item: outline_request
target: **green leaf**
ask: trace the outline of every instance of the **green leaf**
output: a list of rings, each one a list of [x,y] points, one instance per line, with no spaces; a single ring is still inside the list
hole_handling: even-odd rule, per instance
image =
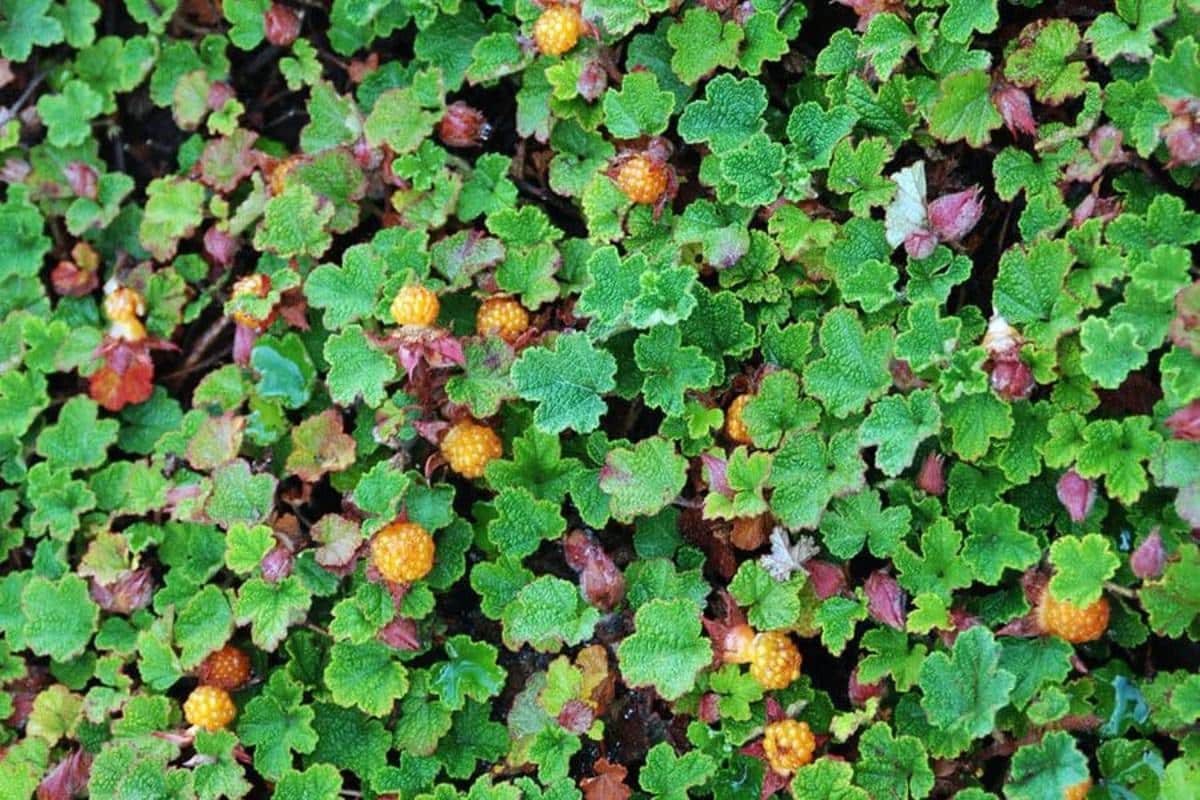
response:
[[[884,509],[878,490],[867,490],[834,501],[833,505],[821,520],[820,529],[823,541],[831,554],[838,558],[847,560],[858,554],[866,542],[872,554],[880,558],[886,558],[892,556],[909,531],[912,514],[907,506],[899,505]]]
[[[786,439],[776,455],[769,484],[774,488],[770,503],[772,511],[784,525],[792,529],[817,527],[826,506],[833,498],[855,492],[864,486],[866,465],[862,461],[854,430],[846,430],[833,435],[827,442],[818,432],[800,432]]]
[[[641,135],[659,135],[665,130],[674,109],[675,99],[673,92],[659,90],[658,80],[653,72],[628,72],[623,79],[619,90],[610,88],[605,92],[602,103],[605,117],[605,125],[613,136],[620,139],[633,139]]]
[[[558,652],[564,644],[572,646],[590,638],[599,617],[598,611],[584,603],[577,587],[557,577],[542,575],[522,588],[505,608],[501,616],[504,643],[509,649],[516,650],[526,643],[539,652]]]
[[[855,782],[868,791],[872,797],[919,798],[927,796],[934,786],[934,775],[929,766],[928,759],[924,745],[918,737],[905,735],[893,738],[892,729],[883,721],[874,724],[863,733],[858,744],[859,758],[854,767]]]
[[[335,213],[334,206],[317,195],[304,183],[290,182],[282,193],[271,198],[267,203],[263,219],[254,237],[254,246],[285,258],[301,256],[321,257],[332,244],[332,237],[327,229]]]
[[[276,786],[272,796],[277,800],[336,800],[340,797],[343,784],[342,777],[337,768],[330,764],[317,763],[302,771],[290,770],[283,774]]]
[[[476,418],[484,418],[494,415],[505,400],[516,398],[516,392],[509,375],[514,358],[512,349],[500,337],[489,337],[479,342],[468,342],[464,347],[465,364],[463,374],[452,376],[446,384],[447,395],[454,402],[468,406]]]
[[[849,206],[854,215],[868,216],[872,207],[888,204],[897,189],[896,184],[881,172],[892,156],[892,149],[885,139],[875,137],[864,139],[855,147],[847,140],[843,140],[835,147],[828,175],[828,187],[836,192],[850,195]]]
[[[1066,731],[1051,731],[1044,736],[1039,743],[1022,746],[1013,756],[1010,776],[1005,788],[1005,797],[1014,800],[1037,800],[1041,798],[1063,796],[1067,789],[1080,783],[1089,777],[1087,759],[1077,748],[1074,738]]]
[[[560,538],[566,530],[566,522],[561,515],[558,503],[537,499],[524,488],[506,488],[492,501],[497,516],[489,522],[487,528],[488,541],[502,554],[517,559],[522,559],[534,553],[543,541],[552,541]]]
[[[42,430],[37,439],[36,448],[38,454],[46,458],[49,465],[54,468],[67,468],[72,471],[82,469],[92,469],[104,464],[107,450],[117,439],[119,423],[110,419],[98,420],[98,405],[85,396],[76,396],[71,398],[62,406],[56,423]]]
[[[867,792],[850,784],[854,768],[847,762],[823,757],[797,771],[791,781],[791,790],[795,800],[870,800]]]
[[[821,643],[831,653],[836,656],[841,654],[853,636],[857,623],[867,618],[868,610],[860,595],[853,599],[835,595],[820,602],[813,621],[821,628]]]
[[[374,716],[386,716],[391,713],[395,701],[408,691],[407,669],[393,658],[393,649],[380,641],[368,641],[363,643],[335,642],[330,651],[330,659],[324,671],[324,679],[334,702],[344,707],[357,707]]]
[[[413,87],[390,89],[379,96],[365,122],[364,131],[368,142],[374,147],[385,142],[397,155],[415,151],[432,129],[441,116],[441,112],[428,109]]]
[[[731,200],[738,205],[750,208],[769,204],[777,198],[782,190],[785,155],[785,147],[773,141],[764,133],[755,133],[740,147],[723,155],[719,163],[722,179],[734,187]]]
[[[1161,578],[1147,583],[1140,592],[1140,599],[1149,617],[1150,627],[1159,634],[1172,637],[1178,637],[1193,624],[1200,613],[1200,548],[1190,542],[1180,546],[1178,553],[1179,558],[1168,565]]]
[[[1078,451],[1076,469],[1083,478],[1105,477],[1105,486],[1110,496],[1128,505],[1133,504],[1148,487],[1144,462],[1152,456],[1161,442],[1161,436],[1150,428],[1150,419],[1145,416],[1129,416],[1121,420],[1100,420],[1089,423],[1083,434],[1083,447]]]
[[[21,594],[20,605],[25,621],[23,635],[29,648],[35,655],[48,656],[56,661],[63,662],[82,654],[95,631],[100,611],[89,595],[87,583],[75,574],[65,574],[55,582],[39,575],[30,579]]]
[[[990,141],[990,132],[1002,126],[1003,120],[991,99],[991,76],[985,70],[971,70],[951,75],[943,79],[940,85],[937,99],[930,108],[928,119],[930,132],[943,142],[951,143],[964,139],[972,148],[981,148]]]
[[[943,417],[945,424],[951,431],[951,445],[954,452],[966,461],[976,461],[987,453],[992,439],[1003,440],[1011,434],[1014,426],[1011,407],[989,391],[970,394],[960,398],[945,408]]]
[[[716,771],[716,764],[710,756],[698,750],[689,751],[679,757],[668,742],[661,742],[647,752],[646,761],[639,774],[639,785],[654,798],[661,800],[686,800],[690,795],[690,791],[705,784]]]
[[[291,576],[272,584],[260,578],[252,578],[242,583],[234,609],[238,625],[251,624],[251,638],[255,645],[265,650],[273,652],[287,633],[288,628],[304,619],[311,604],[311,595],[296,576]]]
[[[526,349],[514,364],[511,373],[518,394],[524,399],[538,401],[533,420],[538,428],[549,433],[558,433],[568,428],[584,433],[594,430],[607,407],[602,395],[615,388],[616,360],[606,351],[597,348],[583,332],[562,333],[554,340],[554,350],[539,346]]]
[[[963,560],[972,570],[979,581],[992,586],[998,583],[1005,569],[1021,570],[1037,562],[1042,554],[1036,537],[1019,529],[1020,508],[999,501],[992,505],[975,507],[969,512],[967,526],[970,533],[965,542],[962,553]]]
[[[339,267],[331,264],[323,264],[310,273],[305,283],[304,293],[312,306],[325,309],[324,324],[328,329],[339,330],[347,324],[371,315],[377,302],[378,295],[387,273],[383,259],[378,256],[369,245],[356,245],[347,249],[343,257],[343,266]]]
[[[686,11],[681,20],[672,24],[667,33],[667,40],[675,52],[671,59],[672,70],[685,84],[693,84],[720,66],[733,67],[737,62],[738,49],[744,37],[744,32],[741,26],[731,21],[723,23],[720,16],[714,11],[703,8],[693,8]]]
[[[154,179],[147,187],[147,199],[138,234],[141,245],[160,261],[169,261],[176,253],[179,240],[190,236],[204,219],[203,206],[205,198],[205,187],[198,182],[172,176]]]
[[[656,436],[642,441],[631,448],[618,448],[609,452],[599,478],[601,490],[610,497],[610,511],[617,521],[629,522],[639,515],[650,516],[665,508],[678,496],[686,481],[687,461],[678,454],[673,443]]]
[[[26,61],[30,56],[34,46],[48,47],[63,41],[64,31],[58,20],[46,13],[50,10],[50,0],[0,0],[0,15],[5,21],[0,27],[0,56],[18,63]]]
[[[212,521],[227,529],[237,522],[252,525],[265,521],[274,506],[274,496],[278,480],[269,473],[252,474],[248,462],[239,459],[218,467],[213,473],[213,489],[204,509]]]
[[[1018,41],[1020,45],[1007,56],[1004,71],[1005,76],[1016,85],[1034,88],[1035,96],[1039,101],[1056,105],[1083,92],[1087,73],[1086,63],[1082,61],[1069,61],[1074,55],[1080,42],[1080,35],[1076,24],[1066,19],[1050,19],[1044,23],[1027,26]]]
[[[1091,44],[1093,52],[1103,63],[1108,64],[1121,55],[1132,61],[1150,61],[1153,55],[1152,48],[1156,41],[1155,29],[1174,18],[1174,3],[1170,0],[1150,0],[1146,2],[1119,0],[1116,4],[1116,13],[1106,12],[1099,15],[1088,28],[1085,37]]]
[[[729,591],[740,607],[748,610],[748,622],[757,630],[785,629],[795,624],[799,618],[802,608],[799,590],[804,584],[804,577],[800,576],[788,581],[777,581],[756,561],[744,561],[729,584]]]
[[[346,327],[342,332],[327,339],[324,348],[324,358],[331,365],[327,378],[330,395],[334,402],[344,406],[352,405],[359,397],[369,407],[378,407],[387,396],[385,385],[394,380],[397,373],[395,360],[369,340],[360,325],[353,324]]]
[[[1080,607],[1090,605],[1100,597],[1105,581],[1112,578],[1120,564],[1107,539],[1099,534],[1091,533],[1081,537],[1065,536],[1054,541],[1050,547],[1050,561],[1055,567],[1055,573],[1050,582],[1050,591],[1055,598]]]
[[[856,312],[840,306],[827,313],[823,318],[819,336],[823,356],[808,365],[804,373],[805,388],[822,402],[831,415],[844,418],[863,409],[868,401],[880,397],[892,383],[889,365],[892,347],[892,332],[882,327],[866,332]]]
[[[947,10],[942,18],[939,30],[948,41],[962,44],[969,42],[973,30],[982,33],[992,33],[998,27],[999,17],[996,0],[950,0]]]
[[[65,84],[61,94],[45,94],[36,102],[38,113],[47,127],[47,140],[56,147],[68,147],[82,144],[91,133],[91,120],[101,112],[104,99],[86,83],[73,78]]]
[[[317,736],[312,724],[315,714],[312,708],[302,703],[304,691],[303,686],[292,678],[286,670],[278,669],[273,671],[262,692],[247,703],[238,720],[238,735],[242,742],[254,747],[254,765],[256,770],[266,778],[276,780],[292,766],[292,752],[311,753],[317,744]]]
[[[782,370],[768,374],[763,379],[758,390],[744,407],[743,420],[755,446],[762,448],[774,448],[783,436],[796,430],[814,428],[819,420],[819,410],[810,398],[801,399],[799,378],[792,372]]]
[[[767,106],[766,90],[760,82],[751,78],[737,79],[727,73],[714,78],[705,85],[705,99],[691,102],[684,110],[678,122],[678,131],[684,141],[692,144],[704,142],[718,155],[734,150],[751,136],[763,130],[765,124],[761,117]],[[712,13],[697,9],[693,9],[702,13]]]
[[[646,404],[653,408],[658,408],[671,415],[683,413],[685,394],[689,389],[702,390],[711,384],[715,371],[715,365],[703,355],[698,346],[682,346],[680,329],[676,326],[658,325],[639,337],[634,345],[635,360],[639,369],[646,375],[642,391]]]
[[[490,644],[475,642],[465,635],[457,635],[447,639],[444,645],[446,660],[440,661],[430,669],[430,686],[448,708],[455,710],[462,708],[467,697],[483,703],[500,693],[504,686],[506,671],[497,665],[498,650]]]
[[[176,619],[174,629],[175,642],[180,648],[180,664],[185,669],[191,669],[198,665],[206,656],[226,643],[233,629],[233,615],[225,595],[217,586],[211,584],[204,587],[183,604]]]
[[[1080,363],[1086,375],[1103,388],[1114,389],[1120,386],[1129,374],[1145,365],[1148,359],[1147,351],[1138,345],[1138,332],[1132,324],[1124,322],[1111,326],[1107,319],[1092,317],[1085,321],[1081,327],[1080,340],[1084,350]]]
[[[768,506],[764,494],[771,467],[771,457],[765,453],[751,453],[744,447],[738,447],[731,454],[726,465],[725,479],[733,496],[710,490],[704,500],[704,514],[706,518],[736,519],[753,517],[768,511]]]
[[[960,634],[955,641],[951,655],[939,651],[929,655],[921,668],[919,683],[923,693],[920,703],[932,725],[948,733],[962,733],[972,738],[986,736],[994,727],[996,713],[1007,704],[1016,680],[1013,674],[999,667],[1001,649],[987,627],[976,626]]]
[[[617,650],[619,666],[626,683],[632,687],[653,686],[666,701],[675,700],[693,688],[699,672],[711,662],[712,652],[709,643],[701,634],[700,614],[695,604],[687,599],[667,600],[655,599],[641,606],[635,615],[634,632],[622,641]]]
[[[866,446],[876,446],[875,464],[887,476],[896,476],[910,466],[920,443],[940,430],[941,422],[941,412],[932,391],[921,389],[906,395],[891,395],[875,403],[859,430],[860,443]]]

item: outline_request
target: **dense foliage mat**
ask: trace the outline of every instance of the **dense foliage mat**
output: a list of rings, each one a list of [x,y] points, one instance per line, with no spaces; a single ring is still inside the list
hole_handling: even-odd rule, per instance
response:
[[[0,0],[0,798],[54,800],[453,798],[804,800],[1197,798],[1200,777],[1200,283],[1193,257],[1200,240],[1200,5],[1194,0],[561,0]]]

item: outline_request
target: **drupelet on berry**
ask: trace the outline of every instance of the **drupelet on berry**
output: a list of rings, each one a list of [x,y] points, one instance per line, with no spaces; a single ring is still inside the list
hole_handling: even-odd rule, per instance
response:
[[[423,578],[432,570],[435,554],[435,544],[431,535],[419,523],[398,521],[390,524],[375,534],[371,544],[372,565],[388,580],[397,583],[417,581]]]
[[[547,7],[541,14],[535,23],[533,31],[535,44],[541,53],[551,56],[560,56],[575,47],[585,27],[579,10],[572,5],[554,4]]]
[[[771,690],[784,689],[800,676],[802,659],[800,652],[787,634],[780,631],[766,631],[758,634],[755,638],[751,650],[750,673],[764,689]]]
[[[474,479],[482,476],[488,463],[502,455],[502,444],[496,433],[489,427],[467,420],[457,423],[446,433],[441,442],[441,453],[453,470],[464,477]]]
[[[530,319],[528,311],[512,297],[490,297],[482,303],[476,315],[476,332],[481,335],[496,335],[510,343],[517,339],[529,326]]]
[[[788,774],[812,762],[815,747],[815,737],[806,723],[791,719],[784,719],[767,725],[764,732],[763,747],[768,762],[772,769],[781,774]]]
[[[418,327],[431,327],[436,321],[441,308],[437,295],[431,290],[421,285],[408,285],[399,290],[390,307],[390,312],[395,322],[399,325]]]
[[[184,715],[188,723],[210,732],[226,728],[236,717],[237,709],[229,693],[224,689],[210,685],[201,685],[194,688],[184,704]]]

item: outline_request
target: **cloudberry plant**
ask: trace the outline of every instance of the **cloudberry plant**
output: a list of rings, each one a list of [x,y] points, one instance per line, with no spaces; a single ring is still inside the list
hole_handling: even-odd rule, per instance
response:
[[[398,583],[417,581],[425,577],[433,567],[435,552],[435,544],[431,535],[419,523],[398,521],[390,524],[375,534],[371,543],[371,554],[372,564],[387,580]]]
[[[482,477],[488,463],[502,455],[502,444],[498,436],[491,428],[466,419],[452,426],[441,441],[441,452],[453,470],[464,477],[472,479]]]
[[[1107,598],[1101,597],[1087,607],[1079,607],[1068,602],[1055,599],[1048,588],[1043,592],[1037,610],[1037,619],[1041,628],[1045,633],[1058,636],[1069,642],[1078,644],[1097,640],[1103,635],[1108,625],[1110,610]]]
[[[528,312],[516,299],[509,297],[490,297],[481,304],[476,314],[476,332],[481,335],[497,335],[509,343],[517,339],[529,326],[530,317]]]
[[[815,738],[807,723],[791,719],[786,719],[770,723],[765,727],[762,745],[769,765],[777,772],[786,775],[812,762],[815,749]]]
[[[197,676],[202,685],[208,685],[229,691],[240,689],[249,681],[251,674],[251,664],[249,655],[243,650],[233,645],[227,644],[209,655],[200,665]]]
[[[729,440],[737,444],[751,444],[751,438],[743,418],[745,406],[754,396],[750,394],[741,394],[734,398],[727,409],[725,419],[725,433]]]
[[[541,53],[551,56],[563,55],[575,47],[585,27],[579,10],[571,4],[551,4],[542,11],[535,23],[533,32],[535,44]]]
[[[207,731],[214,731],[226,728],[236,717],[237,709],[228,691],[213,685],[201,685],[194,688],[184,704],[185,718],[189,724],[197,726]]]
[[[440,302],[435,292],[423,286],[414,284],[400,289],[393,300],[390,309],[391,316],[398,325],[417,327],[432,327],[436,321],[440,310]]]
[[[781,631],[768,631],[757,634],[752,644],[750,666],[750,673],[765,690],[777,690],[786,688],[800,676],[802,659],[800,652],[789,636]]]

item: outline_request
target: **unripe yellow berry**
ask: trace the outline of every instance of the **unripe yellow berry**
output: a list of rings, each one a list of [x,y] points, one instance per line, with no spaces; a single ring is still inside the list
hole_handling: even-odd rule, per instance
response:
[[[488,463],[502,455],[502,444],[498,436],[491,428],[469,421],[463,421],[453,426],[446,434],[441,443],[441,451],[452,470],[467,478],[474,479],[482,476]]]
[[[571,6],[555,4],[545,9],[535,23],[533,33],[538,50],[545,55],[558,56],[570,51],[577,43],[584,26],[579,10]]]
[[[731,403],[726,413],[725,426],[726,436],[733,442],[737,444],[751,444],[751,438],[744,421],[744,408],[754,396],[750,394],[742,394],[735,398]]]
[[[633,203],[650,205],[658,202],[666,190],[668,183],[667,167],[656,163],[646,156],[638,155],[627,160],[620,168],[617,175],[618,186]]]
[[[771,768],[780,774],[788,774],[812,762],[815,749],[815,737],[806,723],[790,719],[785,719],[767,725],[764,732],[763,748]]]
[[[786,633],[779,631],[768,631],[757,634],[752,646],[750,670],[752,676],[767,690],[777,690],[786,688],[801,675],[802,657],[798,649]]]
[[[400,325],[418,327],[430,327],[436,322],[440,309],[440,303],[436,294],[428,288],[418,285],[408,285],[399,291],[391,304],[390,311],[395,322]]]
[[[394,582],[411,582],[424,578],[432,569],[435,553],[435,544],[433,538],[420,524],[413,522],[394,522],[375,534],[371,544],[372,564],[388,580]]]
[[[237,711],[232,699],[227,691],[218,687],[209,685],[202,685],[195,688],[184,703],[184,712],[187,722],[211,732],[225,728],[236,716]]]
[[[497,335],[505,341],[510,343],[516,340],[529,326],[529,312],[514,299],[509,297],[491,297],[482,303],[476,315],[476,332],[481,335]]]

